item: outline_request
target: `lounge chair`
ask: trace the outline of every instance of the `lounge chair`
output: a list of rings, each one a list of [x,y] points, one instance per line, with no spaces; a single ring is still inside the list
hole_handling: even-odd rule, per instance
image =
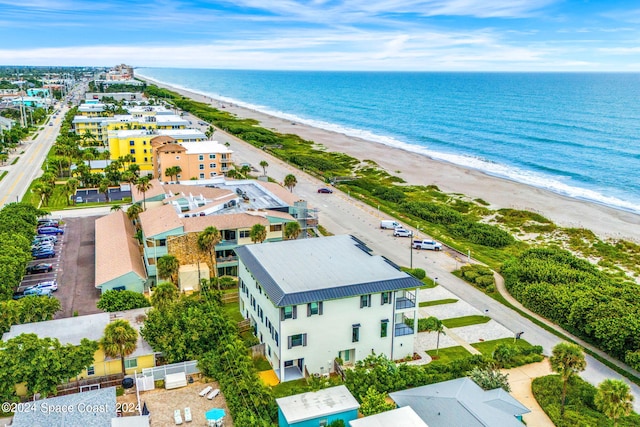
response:
[[[190,407],[185,407],[184,412],[184,421],[186,422],[190,422],[192,421],[192,417],[190,409]]]
[[[218,389],[214,389],[207,395],[207,399],[211,400],[215,398],[220,392],[220,390]]]
[[[205,396],[212,390],[212,386],[208,386],[204,388],[199,394],[200,397],[204,397]]]
[[[174,411],[174,420],[176,425],[180,425],[184,422],[183,421],[180,410],[178,409]]]

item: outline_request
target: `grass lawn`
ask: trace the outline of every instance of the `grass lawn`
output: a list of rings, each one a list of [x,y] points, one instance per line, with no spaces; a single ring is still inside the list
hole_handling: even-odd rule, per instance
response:
[[[254,366],[258,372],[269,370],[273,369],[272,368],[269,362],[268,362],[266,358],[262,357],[254,357],[253,360]]]
[[[283,397],[306,392],[311,390],[304,378],[302,379],[281,383],[273,387],[272,388],[275,398]]]
[[[420,289],[427,289],[434,288],[439,285],[432,279],[428,277],[425,277],[425,278],[421,280],[424,285],[419,288]]]
[[[521,349],[526,349],[534,346],[522,339],[518,339],[514,344],[514,338],[504,338],[500,339],[470,344],[475,348],[479,350],[482,354],[490,356],[492,355],[494,351],[496,346],[500,344],[508,344],[517,347]]]
[[[458,301],[458,299],[455,299],[451,298],[449,299],[445,299],[429,301],[421,302],[419,303],[419,307],[425,307],[438,305],[454,303]]]
[[[441,363],[447,363],[453,360],[467,357],[471,355],[464,347],[460,346],[453,346],[455,347],[440,348],[438,352],[435,349],[426,351],[427,354],[432,357],[433,361]]]
[[[233,303],[225,304],[223,305],[223,309],[228,319],[229,319],[235,322],[239,322],[243,320],[242,314],[240,313],[239,309],[239,305],[238,301]]]
[[[443,325],[448,328],[454,328],[473,325],[486,323],[492,319],[488,316],[478,315],[473,315],[469,316],[466,316],[455,318],[441,320]]]

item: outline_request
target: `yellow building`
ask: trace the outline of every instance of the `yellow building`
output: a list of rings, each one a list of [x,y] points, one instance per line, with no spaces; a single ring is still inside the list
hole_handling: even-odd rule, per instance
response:
[[[10,330],[1,337],[4,342],[25,333],[37,334],[41,339],[46,337],[58,339],[62,345],[68,344],[79,345],[83,338],[98,341],[102,338],[105,328],[112,320],[119,319],[127,320],[138,333],[143,323],[143,318],[147,309],[143,308],[114,313],[103,313],[18,325],[13,325]],[[94,378],[121,373],[121,362],[119,358],[108,358],[100,347],[95,353],[93,365],[87,367],[77,377],[68,379],[71,381],[88,378]],[[126,374],[133,374],[136,369],[139,373],[144,368],[150,368],[156,366],[156,355],[146,341],[138,334],[137,348],[133,353],[125,358]],[[16,385],[18,395],[22,396],[27,393],[23,384]]]
[[[153,161],[151,139],[160,136],[168,136],[173,138],[178,142],[194,142],[207,140],[206,135],[200,131],[195,129],[186,129],[182,128],[174,129],[154,129],[120,130],[116,130],[108,131],[108,147],[112,160],[131,154],[134,160],[133,163],[138,164],[141,171],[147,171],[151,172],[153,168]]]

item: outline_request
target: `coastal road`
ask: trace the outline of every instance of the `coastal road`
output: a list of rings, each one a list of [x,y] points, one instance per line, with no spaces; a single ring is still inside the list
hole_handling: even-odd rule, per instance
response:
[[[35,139],[22,142],[17,148],[15,152],[11,154],[9,160],[6,165],[0,168],[0,170],[5,170],[9,173],[0,181],[0,208],[9,203],[20,201],[24,196],[32,181],[43,173],[41,167],[50,149],[59,133],[60,127],[68,107],[63,106],[55,119],[51,116],[47,122],[41,127],[41,130],[36,131],[37,135]],[[14,164],[11,163],[15,157],[19,157],[18,161]],[[53,126],[48,125],[53,121]]]
[[[336,189],[333,194],[317,193],[317,188],[327,186],[322,181],[310,176],[261,150],[217,129],[212,139],[225,143],[229,141],[235,164],[246,162],[259,169],[259,161],[266,160],[269,164],[267,171],[269,176],[281,182],[288,173],[294,174],[298,182],[294,189],[293,193],[308,201],[311,207],[319,208],[319,221],[326,229],[335,234],[352,234],[366,243],[376,254],[383,255],[399,265],[423,268],[431,278],[439,284],[510,330],[514,333],[524,332],[523,338],[532,344],[541,345],[546,355],[550,355],[552,348],[563,340],[523,317],[517,312],[499,303],[450,273],[466,262],[466,257],[457,257],[451,253],[414,250],[410,248],[410,238],[395,238],[390,230],[380,230],[379,225],[380,220],[389,218],[377,210]],[[587,368],[580,376],[595,386],[608,377],[622,379],[630,385],[635,398],[634,409],[640,412],[640,388],[591,356],[586,355]],[[421,237],[429,237],[420,234],[418,230],[412,230]]]

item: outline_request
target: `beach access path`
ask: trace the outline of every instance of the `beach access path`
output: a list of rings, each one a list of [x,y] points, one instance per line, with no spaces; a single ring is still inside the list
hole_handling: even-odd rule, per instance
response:
[[[378,255],[383,255],[399,265],[423,268],[432,279],[455,295],[487,315],[514,333],[524,332],[523,338],[533,344],[542,346],[546,355],[550,355],[552,348],[563,340],[524,317],[514,310],[501,304],[450,273],[466,261],[450,255],[446,252],[421,251],[411,249],[409,238],[394,238],[390,230],[381,230],[379,226],[380,220],[388,218],[375,209],[336,189],[333,194],[316,193],[318,188],[327,184],[272,156],[268,153],[220,130],[216,130],[212,138],[222,143],[229,142],[235,163],[247,162],[257,167],[262,160],[268,161],[267,174],[281,183],[287,174],[295,174],[298,183],[293,190],[294,194],[307,201],[311,206],[319,209],[319,222],[333,234],[351,234],[360,239]],[[640,413],[640,387],[628,381],[619,374],[594,358],[587,355],[587,368],[580,376],[595,386],[607,378],[615,378],[625,380],[630,386],[635,399],[634,410]],[[218,108],[219,102],[206,97],[164,85],[160,85],[202,102],[209,102]],[[379,160],[371,155],[365,154],[357,158]],[[366,143],[368,147],[381,144]],[[296,133],[297,124],[290,133]],[[438,162],[434,162],[435,167],[442,164]],[[502,188],[493,188],[494,193]],[[420,184],[429,184],[424,180]],[[509,199],[509,193],[503,196]],[[241,118],[245,116],[236,112]]]

